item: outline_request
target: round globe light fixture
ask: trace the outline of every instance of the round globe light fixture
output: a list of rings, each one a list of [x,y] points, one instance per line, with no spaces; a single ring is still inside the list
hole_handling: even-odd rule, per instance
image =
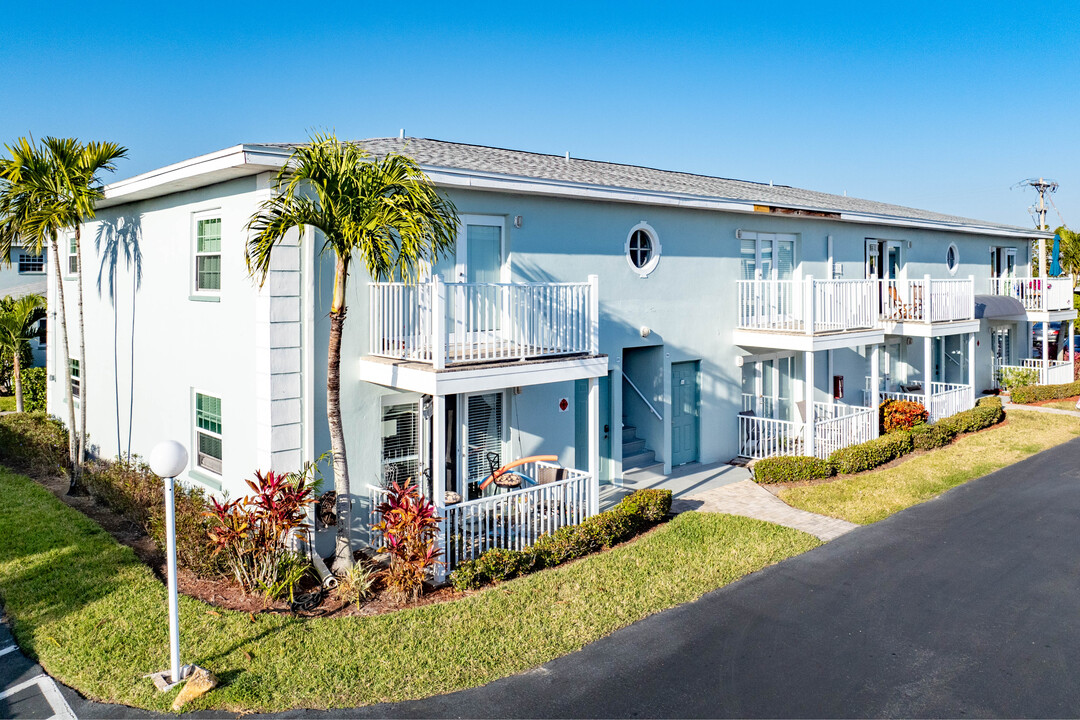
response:
[[[185,448],[180,443],[173,440],[168,440],[157,444],[152,450],[149,459],[149,464],[152,471],[161,478],[175,478],[187,467],[188,459],[188,454]]]

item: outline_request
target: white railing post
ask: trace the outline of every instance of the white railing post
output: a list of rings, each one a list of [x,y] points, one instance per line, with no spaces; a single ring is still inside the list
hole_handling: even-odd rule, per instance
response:
[[[595,355],[599,354],[599,299],[598,274],[588,275],[589,293],[588,305],[589,309],[589,354]]]
[[[877,419],[880,405],[879,394],[880,387],[879,366],[880,356],[879,358],[880,345],[874,344],[871,356],[871,388],[870,392],[871,404],[870,406],[874,413],[875,420],[873,424],[872,437],[877,437],[879,431]]]
[[[932,306],[933,288],[930,274],[924,274],[924,302],[922,310],[924,316],[923,321],[928,324],[933,322]]]
[[[440,276],[436,274],[432,280],[431,322],[432,342],[431,340],[433,369],[440,370],[445,367],[447,352],[446,321],[446,287]]]
[[[968,300],[967,305],[969,314],[968,315],[968,319],[975,319],[975,303],[974,280],[974,275],[969,275],[968,292]],[[974,388],[974,383],[971,384]]]
[[[815,332],[814,283],[813,275],[808,275],[804,280],[803,295],[803,315],[805,327],[805,333],[812,336]]]

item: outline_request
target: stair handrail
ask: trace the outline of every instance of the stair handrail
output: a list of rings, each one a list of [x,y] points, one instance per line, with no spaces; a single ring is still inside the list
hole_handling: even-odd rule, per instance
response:
[[[652,404],[640,390],[627,375],[624,371],[622,375],[623,378],[631,387],[642,400],[653,414],[657,417],[656,418],[662,421],[663,419],[660,413],[656,410]]]

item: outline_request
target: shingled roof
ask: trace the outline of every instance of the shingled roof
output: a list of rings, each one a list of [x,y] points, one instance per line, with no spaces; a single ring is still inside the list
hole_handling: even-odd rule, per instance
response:
[[[377,157],[393,151],[408,154],[424,167],[452,169],[610,188],[675,194],[827,213],[859,213],[901,219],[1025,232],[1036,238],[1041,234],[1030,228],[979,220],[868,200],[790,187],[599,161],[422,138],[376,138],[357,141]],[[292,144],[267,144],[268,147],[292,147]]]

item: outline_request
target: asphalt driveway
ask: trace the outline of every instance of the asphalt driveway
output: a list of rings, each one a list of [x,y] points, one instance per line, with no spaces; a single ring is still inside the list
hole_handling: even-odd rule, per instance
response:
[[[755,574],[692,603],[660,613],[541,668],[478,688],[420,701],[325,713],[295,711],[278,717],[439,716],[488,717],[990,717],[1080,717],[1080,592],[1080,440],[1074,440],[868,527],[854,531],[815,550]],[[76,715],[110,716],[108,707],[86,704],[65,690]]]

